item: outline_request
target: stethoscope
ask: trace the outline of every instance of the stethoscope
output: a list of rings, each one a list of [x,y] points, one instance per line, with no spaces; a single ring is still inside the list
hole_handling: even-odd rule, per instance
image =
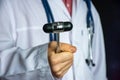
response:
[[[89,40],[88,44],[89,42],[88,47],[88,56],[86,60],[85,58],[85,60],[87,64],[90,68],[95,66],[95,63],[93,61],[92,46],[92,42],[94,33],[94,22],[91,9],[91,0],[84,0],[86,3],[88,9],[87,12],[86,20],[88,32],[88,40],[89,38],[88,42]],[[47,18],[47,22],[50,23],[54,22],[54,17],[52,13],[51,9],[47,0],[41,0],[45,10]],[[49,37],[50,41],[56,41],[57,40],[57,36],[56,33],[50,33],[49,35],[50,39]]]

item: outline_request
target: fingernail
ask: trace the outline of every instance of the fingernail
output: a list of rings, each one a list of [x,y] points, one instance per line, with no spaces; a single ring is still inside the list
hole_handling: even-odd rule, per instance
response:
[[[74,46],[73,47],[72,45],[71,50],[73,53],[76,51],[76,47]]]

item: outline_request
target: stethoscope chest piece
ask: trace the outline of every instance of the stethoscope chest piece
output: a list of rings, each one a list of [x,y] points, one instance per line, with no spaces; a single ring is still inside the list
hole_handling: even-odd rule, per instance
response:
[[[87,59],[85,60],[88,66],[90,66],[94,67],[95,65],[95,64],[92,59]]]

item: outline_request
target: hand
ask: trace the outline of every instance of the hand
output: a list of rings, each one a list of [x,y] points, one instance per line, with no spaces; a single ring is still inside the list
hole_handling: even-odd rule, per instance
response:
[[[76,47],[73,46],[69,44],[64,43],[60,43],[60,51],[62,52],[56,53],[55,50],[56,52],[57,42],[53,41],[49,44],[48,49],[48,58],[51,70],[51,71],[53,75],[54,76],[58,78],[59,78],[63,77],[66,72],[68,71],[71,66],[73,62],[73,54],[76,50]]]

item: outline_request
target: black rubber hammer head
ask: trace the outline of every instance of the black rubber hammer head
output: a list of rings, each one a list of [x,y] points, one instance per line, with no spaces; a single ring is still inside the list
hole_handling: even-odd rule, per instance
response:
[[[57,33],[64,32],[72,30],[73,26],[71,22],[55,22],[53,23],[49,23],[44,25],[43,28],[44,32],[49,33]]]
[[[59,33],[68,31],[72,30],[73,26],[71,22],[55,22],[53,23],[49,23],[44,25],[43,28],[44,32],[49,33],[55,33],[56,35],[56,39],[57,43],[56,52],[57,53],[61,52],[59,44],[59,36],[60,38]]]

